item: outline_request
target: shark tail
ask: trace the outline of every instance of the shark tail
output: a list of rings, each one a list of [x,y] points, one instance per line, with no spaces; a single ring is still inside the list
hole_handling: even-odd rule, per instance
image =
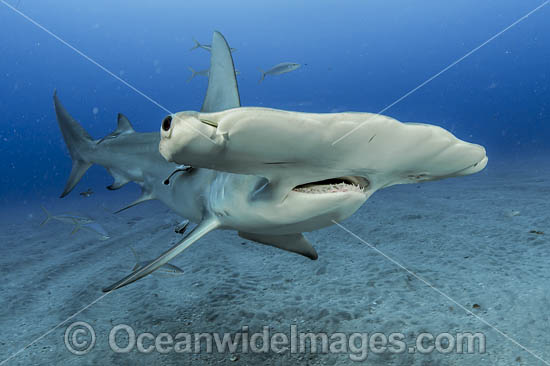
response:
[[[260,73],[261,73],[261,77],[258,83],[260,83],[264,80],[266,73],[261,69],[259,69]]]
[[[192,74],[188,80],[186,81],[189,82],[195,77],[197,73],[196,72],[192,67],[188,67],[188,68],[191,72]]]
[[[51,214],[44,206],[41,206],[42,209],[46,215],[46,217],[42,223],[39,225],[42,226],[44,225],[51,220],[53,216]]]
[[[195,39],[192,40],[196,43],[195,44],[190,50],[191,51],[200,47],[201,47],[201,44]]]
[[[76,185],[89,168],[93,165],[86,157],[87,153],[93,149],[93,139],[75,119],[74,120],[62,105],[57,96],[57,92],[54,92],[54,101],[55,109],[59,126],[73,162],[71,172],[64,189],[60,197],[65,197]]]

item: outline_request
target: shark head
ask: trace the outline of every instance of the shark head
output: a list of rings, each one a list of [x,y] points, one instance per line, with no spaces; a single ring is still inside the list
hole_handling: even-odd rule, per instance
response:
[[[254,210],[250,211],[272,223],[291,226],[293,221],[315,229],[348,217],[378,189],[397,184],[415,183],[473,174],[483,169],[487,163],[486,151],[482,146],[462,141],[441,127],[416,123],[402,123],[389,117],[366,113],[313,114],[262,108],[241,107],[214,113],[182,112],[169,116],[162,123],[159,150],[167,161],[242,175],[254,176],[258,179],[247,188],[251,204],[266,203],[266,211],[261,214]],[[242,202],[224,205],[224,212],[229,212],[232,207],[244,207]],[[360,127],[341,142],[335,144],[339,137],[358,126]],[[253,217],[245,217],[243,221],[252,222],[261,227]]]
[[[461,140],[443,128],[433,125],[417,123],[402,123],[390,117],[366,113],[345,113],[319,114],[295,112],[263,108],[241,107],[214,113],[182,112],[167,117],[162,123],[159,150],[166,160],[183,164],[240,174],[250,174],[265,177],[270,183],[284,186],[287,193],[299,186],[314,185],[318,182],[346,183],[350,181],[368,191],[396,184],[420,182],[473,174],[483,169],[487,163],[486,151],[482,146]],[[338,141],[339,137],[356,128],[345,140]]]

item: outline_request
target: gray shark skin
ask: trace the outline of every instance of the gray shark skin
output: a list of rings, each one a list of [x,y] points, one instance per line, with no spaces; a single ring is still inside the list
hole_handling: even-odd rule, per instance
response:
[[[191,75],[188,79],[187,82],[189,82],[195,78],[197,76],[203,76],[208,77],[209,75],[210,69],[201,70],[197,71],[192,68],[193,67],[188,67],[192,74]],[[235,75],[240,75],[240,71],[236,70],[235,71]]]

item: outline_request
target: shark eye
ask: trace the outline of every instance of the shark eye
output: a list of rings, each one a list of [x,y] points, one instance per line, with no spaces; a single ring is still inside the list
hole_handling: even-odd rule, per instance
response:
[[[171,126],[172,118],[171,116],[166,116],[168,117],[165,117],[162,123],[162,129],[165,131],[169,131]]]

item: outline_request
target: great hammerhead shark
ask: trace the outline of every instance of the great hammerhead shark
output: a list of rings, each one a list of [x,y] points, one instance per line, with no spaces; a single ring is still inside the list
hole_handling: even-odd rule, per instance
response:
[[[154,260],[102,291],[108,292],[134,282],[158,269],[213,229],[237,230],[241,237],[316,259],[318,254],[302,233],[326,227],[349,217],[377,190],[393,184],[410,183],[471,174],[482,170],[488,161],[483,147],[462,141],[438,126],[418,124],[404,124],[385,116],[348,113],[324,115],[241,107],[231,51],[224,37],[218,32],[214,32],[211,50],[211,65],[206,96],[200,112],[180,112],[166,117],[161,124],[161,133],[136,133],[123,115],[119,115],[117,130],[105,138],[94,141],[68,113],[54,93],[54,103],[59,125],[73,161],[73,167],[62,197],[69,193],[92,164],[103,165],[116,179],[109,189],[117,189],[131,181],[141,185],[142,196],[127,207],[152,199],[158,199],[180,215],[196,223],[196,227],[174,246]],[[359,123],[367,125],[350,136],[348,141],[335,146],[330,143]]]

